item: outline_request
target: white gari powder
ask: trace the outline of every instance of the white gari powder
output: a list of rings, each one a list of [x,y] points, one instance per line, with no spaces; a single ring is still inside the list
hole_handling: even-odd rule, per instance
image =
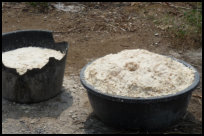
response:
[[[148,97],[161,96],[170,94],[174,94],[186,88],[191,85],[194,79],[194,73],[195,71],[176,61],[175,61],[168,57],[150,52],[146,50],[140,49],[136,49],[134,50],[125,50],[116,54],[111,54],[98,59],[87,67],[85,71],[85,80],[96,89],[104,93],[115,95],[133,97]]]
[[[27,70],[31,70],[35,68],[39,68],[40,69],[48,63],[50,57],[54,57],[55,59],[60,60],[64,57],[65,54],[64,54],[59,51],[58,51],[51,49],[36,47],[24,47],[26,48],[21,48],[2,53],[2,61],[4,65],[11,68],[15,68],[19,74],[20,75],[26,74]]]

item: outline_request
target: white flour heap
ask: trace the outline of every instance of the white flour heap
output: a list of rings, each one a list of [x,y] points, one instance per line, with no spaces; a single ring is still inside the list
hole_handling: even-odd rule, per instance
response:
[[[175,61],[168,57],[150,52],[146,50],[140,49],[133,50],[125,50],[116,54],[112,54],[108,55],[97,60],[88,66],[85,71],[85,80],[96,89],[100,90],[101,92],[110,94],[115,95],[133,97],[146,97],[161,96],[170,94],[174,94],[186,88],[191,85],[194,79],[194,75],[195,71],[176,61]]]
[[[11,68],[15,68],[19,74],[20,75],[26,74],[27,70],[31,70],[34,68],[38,68],[40,69],[48,63],[50,57],[54,57],[55,59],[60,60],[64,57],[65,54],[64,54],[59,51],[55,51],[57,50],[43,48],[37,47],[24,47],[26,48],[21,48],[2,53],[2,61],[4,65]]]

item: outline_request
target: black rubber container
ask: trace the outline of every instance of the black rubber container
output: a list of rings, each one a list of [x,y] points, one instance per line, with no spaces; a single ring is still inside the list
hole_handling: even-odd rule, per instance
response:
[[[119,96],[114,96],[109,94],[105,94],[96,89],[85,81],[84,72],[89,64],[86,65],[81,71],[80,75],[80,79],[82,84],[87,90],[89,99],[92,106],[94,112],[98,117],[101,120],[106,124],[112,127],[118,128],[129,129],[138,129],[146,131],[155,131],[165,129],[174,124],[180,119],[182,118],[185,113],[192,94],[192,91],[196,88],[199,83],[199,75],[196,69],[190,65],[183,61],[172,58],[179,62],[184,64],[184,65],[193,69],[196,71],[195,75],[195,79],[193,83],[187,88],[177,93],[172,95],[168,95],[160,97],[142,98],[135,98]]]
[[[54,49],[62,52],[66,54],[61,60],[57,60],[54,58],[49,58],[49,62],[41,69],[36,69],[28,70],[25,74],[21,75],[17,74],[16,69],[6,67],[2,62],[2,95],[5,99],[16,102],[21,103],[32,103],[44,101],[49,99],[55,96],[60,93],[63,81],[65,66],[67,55],[68,49],[68,45],[66,42],[56,43],[53,38],[52,32],[48,31],[34,30],[27,30],[23,31],[19,31],[7,33],[2,34],[2,52],[13,50],[19,48],[31,46],[34,47],[41,47],[45,48]]]

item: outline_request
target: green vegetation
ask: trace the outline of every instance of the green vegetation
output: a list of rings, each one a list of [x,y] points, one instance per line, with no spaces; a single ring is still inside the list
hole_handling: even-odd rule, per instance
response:
[[[187,32],[185,29],[178,29],[175,33],[176,37],[182,38],[182,39],[186,36]]]
[[[166,13],[162,15],[158,16],[161,18],[157,18],[153,21],[156,26],[166,26],[170,25],[173,27],[169,28],[164,30],[170,33],[179,40],[180,39],[181,41],[181,39],[185,40],[185,38],[189,37],[201,42],[202,38],[202,3],[200,2],[198,2],[194,4],[194,8],[190,9],[176,9],[176,14],[171,15],[173,14]]]
[[[189,26],[190,25],[195,27],[195,30],[196,32],[200,32],[202,29],[202,12],[203,11],[194,9],[188,12],[185,12],[184,14],[184,18],[185,18]]]
[[[28,5],[33,7],[38,10],[42,12],[44,12],[48,11],[49,7],[49,2],[27,2]]]
[[[28,2],[31,6],[35,7],[39,7],[48,8],[49,4],[48,6],[48,2]]]

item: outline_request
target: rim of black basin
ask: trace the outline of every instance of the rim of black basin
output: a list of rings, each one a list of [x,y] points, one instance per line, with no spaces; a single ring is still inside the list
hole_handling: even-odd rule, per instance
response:
[[[185,65],[185,66],[190,68],[194,70],[195,72],[194,76],[194,80],[192,84],[188,87],[183,90],[180,91],[174,94],[165,95],[161,96],[151,97],[143,98],[145,97],[130,97],[126,96],[114,95],[106,93],[104,93],[100,91],[99,90],[94,88],[93,86],[86,82],[84,73],[86,69],[89,65],[97,60],[97,59],[89,63],[83,67],[80,73],[80,80],[82,84],[87,90],[89,92],[96,95],[104,98],[107,99],[114,101],[130,103],[139,102],[144,102],[155,101],[153,102],[162,101],[166,101],[172,99],[173,99],[179,96],[187,93],[192,91],[198,86],[200,81],[200,77],[198,72],[196,68],[195,68],[189,64],[182,60],[177,59],[173,57],[167,56],[168,57],[172,58],[172,59]]]

